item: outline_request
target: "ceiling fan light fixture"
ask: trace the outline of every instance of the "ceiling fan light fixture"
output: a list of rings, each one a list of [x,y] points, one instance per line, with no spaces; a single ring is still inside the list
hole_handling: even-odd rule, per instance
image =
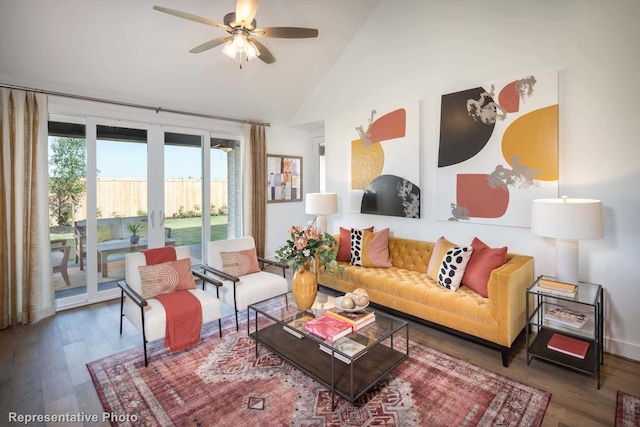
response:
[[[256,45],[251,41],[248,41],[247,45],[245,47],[245,51],[247,58],[247,60],[251,60],[254,59],[260,55],[260,52]]]
[[[243,51],[248,43],[247,39],[245,34],[240,33],[235,35],[233,39],[233,43],[236,47],[238,51]]]
[[[222,51],[223,53],[233,59],[236,57],[238,50],[233,40],[229,40],[225,45]]]

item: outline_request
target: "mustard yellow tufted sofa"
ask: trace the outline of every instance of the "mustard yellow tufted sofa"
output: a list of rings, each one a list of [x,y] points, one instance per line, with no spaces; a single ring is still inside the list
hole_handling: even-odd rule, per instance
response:
[[[513,343],[525,326],[525,290],[534,282],[534,261],[532,257],[508,253],[506,264],[492,271],[488,285],[488,299],[462,285],[456,292],[445,289],[426,274],[434,243],[394,237],[390,237],[389,242],[391,268],[371,268],[351,266],[347,263],[340,263],[345,267],[344,275],[329,275],[322,268],[318,272],[318,284],[346,293],[361,287],[367,290],[371,302],[448,329],[500,349],[504,367],[508,366],[509,352]]]

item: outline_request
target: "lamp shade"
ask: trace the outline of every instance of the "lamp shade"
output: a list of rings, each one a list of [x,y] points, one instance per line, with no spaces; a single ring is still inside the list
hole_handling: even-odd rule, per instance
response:
[[[601,200],[585,199],[570,199],[565,196],[559,199],[538,199],[532,202],[531,232],[537,235],[558,239],[573,240],[581,240],[598,239],[604,237],[604,231],[602,211],[602,204]]]
[[[306,197],[305,209],[305,213],[316,215],[326,215],[333,214],[338,212],[338,202],[336,193],[308,193],[304,196]]]

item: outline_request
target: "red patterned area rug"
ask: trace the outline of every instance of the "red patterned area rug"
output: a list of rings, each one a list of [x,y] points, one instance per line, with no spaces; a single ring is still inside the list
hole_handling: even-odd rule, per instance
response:
[[[615,427],[640,427],[640,397],[625,393],[621,391],[617,391],[617,398],[616,412]]]
[[[88,364],[88,368],[105,411],[116,414],[122,425],[233,426],[243,425],[266,426],[473,426],[478,425],[539,426],[542,422],[551,394],[411,341],[408,359],[353,405],[341,398],[335,411],[331,411],[331,391],[262,347],[256,360],[254,341],[247,336],[245,323],[237,333],[231,320],[227,319],[222,340],[218,337],[216,324],[204,326],[202,343],[186,351],[170,354],[159,342],[150,345],[150,365],[145,369],[141,348],[128,350]]]

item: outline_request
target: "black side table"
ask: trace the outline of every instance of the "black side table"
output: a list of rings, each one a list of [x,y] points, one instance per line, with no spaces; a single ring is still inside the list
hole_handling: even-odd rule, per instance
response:
[[[604,361],[603,344],[604,336],[604,294],[602,285],[580,282],[575,297],[558,295],[549,293],[539,286],[539,279],[556,280],[552,277],[540,276],[526,292],[526,314],[527,318],[526,335],[527,365],[534,358],[538,358],[589,374],[597,376],[597,386],[600,390],[600,368]],[[548,348],[547,344],[554,334],[579,340],[588,343],[588,349],[584,359]],[[549,313],[556,308],[563,308],[584,316],[587,320],[581,327],[576,323],[570,327],[566,322],[560,323],[556,320],[551,319]]]

